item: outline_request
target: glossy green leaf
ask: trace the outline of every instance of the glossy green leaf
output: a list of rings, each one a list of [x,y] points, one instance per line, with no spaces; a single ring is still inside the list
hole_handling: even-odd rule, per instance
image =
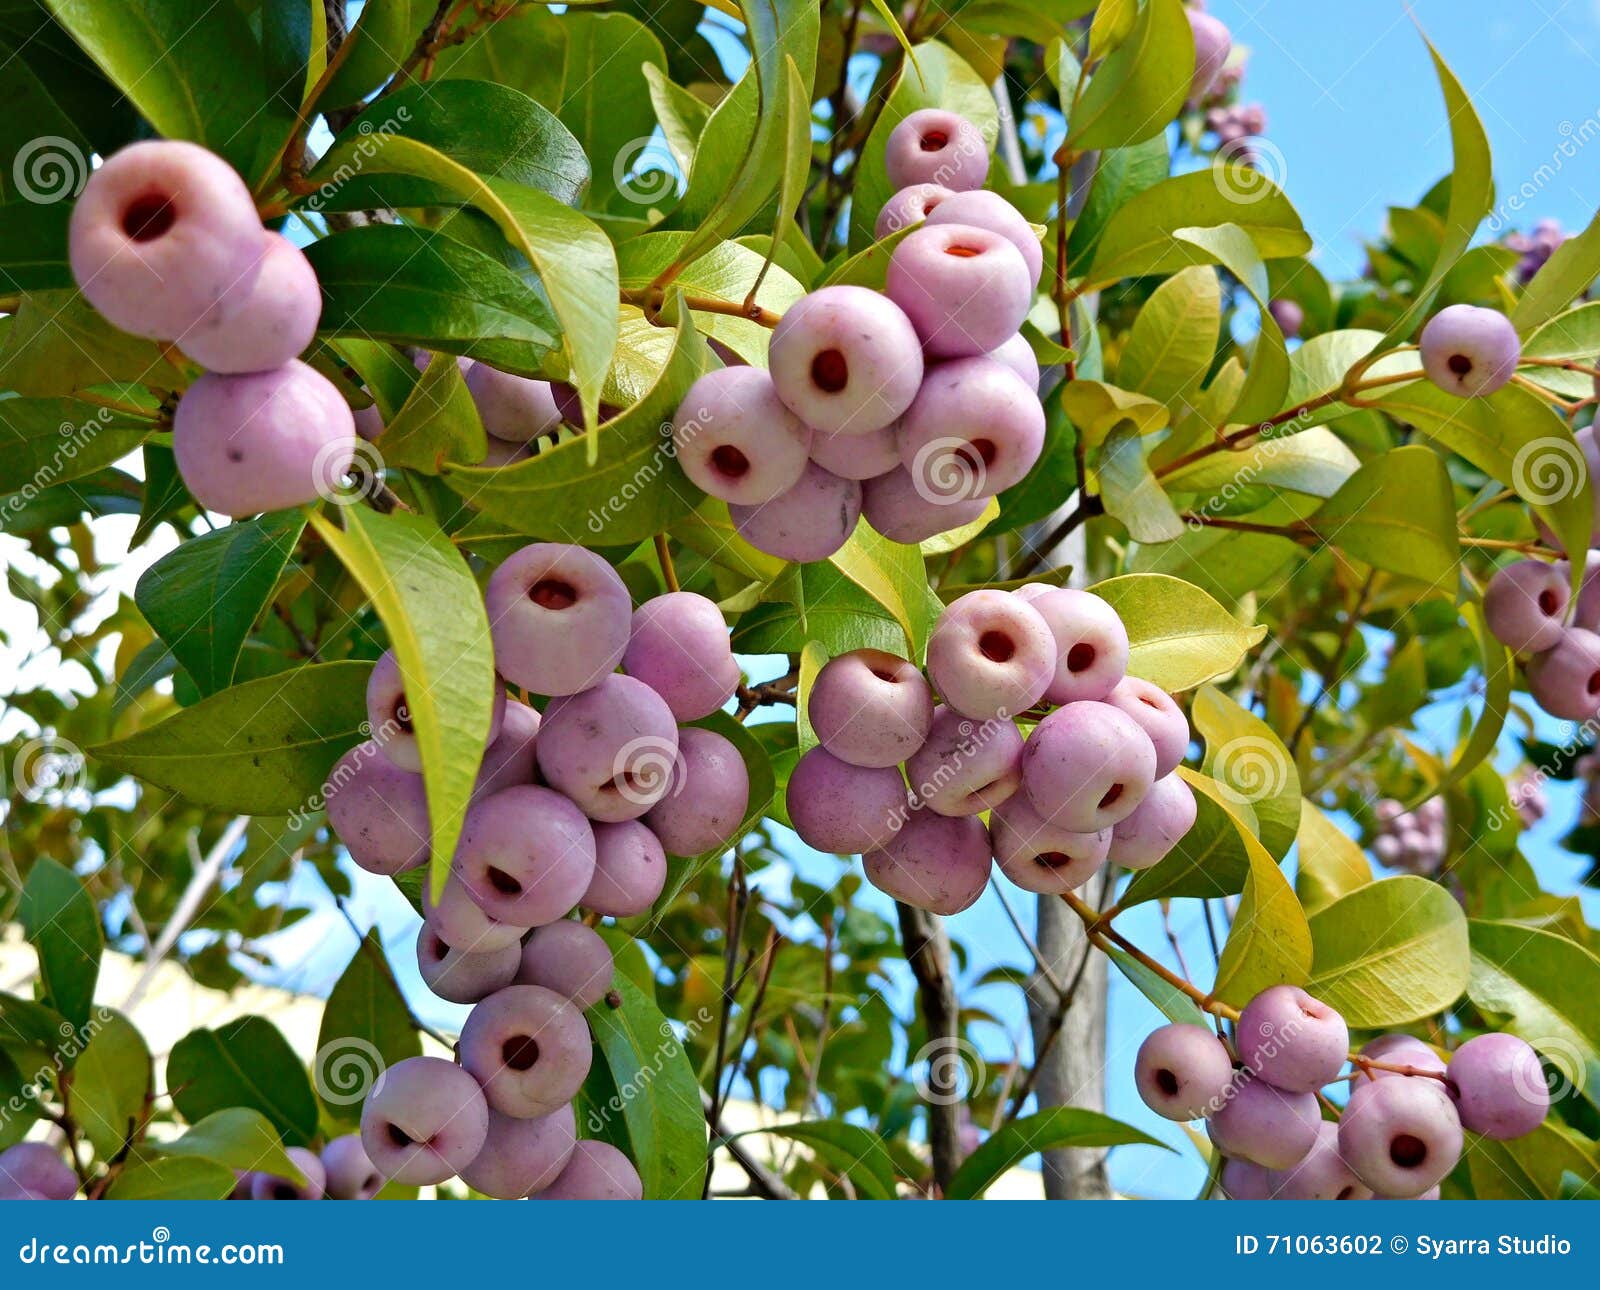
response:
[[[1015,1120],[984,1140],[962,1164],[946,1193],[947,1200],[977,1199],[1006,1172],[1037,1151],[1074,1147],[1107,1147],[1135,1144],[1165,1148],[1165,1144],[1132,1126],[1095,1111],[1068,1106],[1054,1107]]]
[[[1309,992],[1338,1010],[1353,1028],[1376,1029],[1402,1025],[1450,1008],[1467,988],[1469,967],[1467,920],[1457,900],[1442,885],[1415,876],[1403,875],[1363,885],[1312,915],[1310,922],[1314,951]]]
[[[686,515],[700,499],[680,468],[669,437],[671,420],[690,385],[710,364],[709,352],[686,314],[680,320],[667,362],[654,386],[640,400],[592,434],[568,440],[528,460],[494,470],[448,466],[444,482],[478,510],[511,526],[513,531],[564,541],[621,543],[642,541]],[[598,460],[591,465],[584,440],[599,440]]]
[[[1151,867],[1134,873],[1119,902],[1125,909],[1151,900],[1187,897],[1209,899],[1239,894],[1243,889],[1250,872],[1250,861],[1240,835],[1238,817],[1223,804],[1221,786],[1185,766],[1176,772],[1192,786],[1197,786],[1195,824],[1164,858]]]
[[[1068,122],[1067,146],[1077,150],[1131,146],[1163,133],[1185,103],[1193,76],[1195,57],[1192,31],[1181,0],[1144,0],[1129,31],[1089,79]]]
[[[1099,154],[1088,194],[1068,236],[1068,273],[1073,276],[1081,274],[1092,260],[1100,240],[1114,217],[1129,200],[1168,177],[1171,166],[1166,136],[1158,135],[1132,147],[1107,149]]]
[[[884,538],[862,522],[839,551],[829,558],[828,562],[889,611],[904,633],[908,657],[920,662],[925,652],[931,624],[929,610],[932,602],[923,558],[919,549]]]
[[[90,1019],[103,945],[99,916],[93,899],[73,872],[47,856],[36,860],[22,888],[17,917],[38,956],[42,1000],[62,1016],[70,1026],[82,1031]]]
[[[1300,828],[1297,837],[1296,892],[1308,915],[1312,917],[1335,902],[1372,882],[1371,865],[1361,848],[1312,802],[1302,799]]]
[[[271,1121],[259,1111],[241,1106],[222,1109],[206,1116],[176,1139],[161,1143],[158,1149],[164,1157],[191,1157],[214,1162],[242,1172],[259,1170],[300,1185],[304,1183],[304,1176],[287,1154]]]
[[[1214,359],[1221,322],[1221,294],[1216,272],[1208,266],[1194,266],[1179,272],[1158,287],[1139,310],[1118,361],[1117,380],[1122,389],[1148,396],[1170,406],[1180,407],[1192,399],[1204,381]]]
[[[841,1121],[819,1120],[765,1127],[736,1135],[763,1134],[800,1143],[810,1149],[827,1170],[849,1179],[861,1200],[891,1200],[895,1198],[895,1165],[881,1137],[867,1128]]]
[[[1596,215],[1582,232],[1569,238],[1558,247],[1524,290],[1511,311],[1510,317],[1520,334],[1527,337],[1555,318],[1575,299],[1582,297],[1600,274],[1600,215]]]
[[[1162,574],[1132,574],[1106,580],[1090,588],[1116,609],[1128,632],[1131,645],[1129,671],[1171,693],[1192,689],[1207,681],[1227,677],[1239,666],[1248,651],[1264,638],[1266,627],[1241,623],[1209,594],[1182,580]]]
[[[1366,462],[1318,511],[1308,524],[1324,541],[1375,567],[1428,583],[1453,585],[1459,558],[1454,498],[1443,460],[1433,449],[1405,445]]]
[[[435,352],[401,407],[389,418],[375,450],[386,467],[410,469],[428,475],[438,475],[453,462],[482,462],[488,445],[478,411],[454,357]]]
[[[1227,416],[1230,421],[1245,424],[1261,421],[1275,414],[1282,406],[1289,383],[1289,361],[1284,336],[1267,306],[1270,292],[1268,270],[1248,231],[1237,224],[1228,223],[1209,228],[1180,228],[1174,235],[1184,242],[1203,249],[1234,276],[1255,301],[1259,312],[1258,331],[1250,353],[1245,383]]]
[[[1145,455],[1143,439],[1131,422],[1123,421],[1110,431],[1095,460],[1095,476],[1106,513],[1121,523],[1134,541],[1149,544],[1168,542],[1181,537],[1185,531],[1184,523],[1167,494],[1155,478]]]
[[[434,523],[418,515],[399,512],[386,515],[358,506],[344,507],[342,529],[320,514],[311,515],[317,531],[366,593],[384,625],[401,672],[423,768],[432,841],[431,879],[436,894],[448,873],[490,729],[495,677],[492,645],[480,590],[464,558]]]
[[[1300,778],[1292,756],[1272,727],[1214,686],[1206,685],[1197,690],[1191,704],[1191,722],[1206,742],[1204,770],[1239,802],[1248,804],[1258,827],[1258,835],[1264,847],[1277,860],[1282,860],[1294,842],[1301,822]]]
[[[215,693],[231,685],[240,652],[294,550],[305,523],[303,512],[288,510],[234,523],[183,542],[140,576],[134,597],[143,615],[181,663],[203,696]]]
[[[366,0],[347,36],[343,60],[323,91],[321,102],[324,107],[337,108],[357,103],[391,78],[412,52],[430,12],[425,0]]]
[[[1121,950],[1112,947],[1107,950],[1108,957],[1128,981],[1150,1000],[1168,1020],[1179,1023],[1206,1026],[1210,1025],[1208,1016],[1189,995],[1178,989],[1152,970]]]
[[[328,1118],[350,1125],[358,1124],[364,1097],[385,1068],[422,1053],[420,1034],[384,956],[382,944],[374,930],[364,938],[327,998],[317,1039],[317,1053],[312,1068],[312,1082]]]
[[[699,1199],[707,1160],[707,1132],[699,1083],[673,1028],[651,999],[626,974],[618,974],[612,985],[620,1006],[602,1000],[586,1013],[595,1042],[596,1063],[604,1067],[617,1094],[601,1104],[587,1106],[578,1126],[581,1137],[601,1137],[623,1147],[639,1171],[645,1199]]]
[[[83,400],[60,398],[0,398],[0,492],[34,491],[79,478],[98,470],[137,448],[154,429],[153,422],[112,411]]]
[[[74,1065],[69,1088],[73,1117],[102,1159],[114,1159],[131,1139],[150,1109],[146,1103],[152,1087],[151,1057],[141,1033],[122,1015],[106,1009],[96,1018],[91,1038]]]
[[[166,389],[182,388],[190,379],[174,366],[155,342],[119,331],[103,318],[74,290],[33,292],[23,297],[15,314],[0,333],[0,388],[40,399],[70,394],[111,383],[147,384]],[[93,431],[98,443],[101,430],[127,428],[121,417],[104,408],[93,407],[73,420],[73,424]],[[88,454],[98,465],[115,458],[97,456],[104,446]],[[123,451],[130,450],[136,442],[129,442]]]
[[[1303,985],[1310,975],[1313,953],[1312,937],[1305,914],[1285,876],[1241,818],[1237,828],[1248,858],[1249,871],[1229,935],[1223,947],[1212,995],[1239,1008],[1267,987],[1282,983]]]
[[[339,662],[310,665],[232,686],[123,739],[91,748],[89,753],[111,767],[218,809],[248,814],[290,814],[319,800],[324,779],[339,755],[362,739],[367,718],[364,691],[370,663]]]
[[[234,1189],[237,1180],[232,1168],[211,1160],[195,1157],[153,1155],[147,1158],[136,1159],[118,1174],[106,1191],[107,1199],[157,1201],[188,1200],[225,1200]]]
[[[177,1110],[194,1126],[217,1112],[238,1108],[254,1109],[269,1120],[288,1145],[308,1146],[317,1133],[318,1106],[301,1061],[277,1027],[260,1016],[244,1016],[213,1029],[192,1030],[173,1047],[167,1063],[167,1084]]]

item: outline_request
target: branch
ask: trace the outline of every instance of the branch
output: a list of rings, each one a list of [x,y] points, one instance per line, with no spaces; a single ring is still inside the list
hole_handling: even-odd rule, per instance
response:
[[[712,1146],[713,1154],[717,1147],[724,1148],[748,1177],[754,1191],[764,1198],[776,1200],[799,1200],[795,1192],[778,1176],[752,1157],[741,1141],[732,1138],[721,1122],[710,1095],[702,1088],[701,1095],[706,1120],[716,1140]]]
[[[954,1055],[958,1042],[959,1011],[951,970],[950,940],[940,917],[898,901],[896,905],[905,955],[918,985],[919,1006],[926,1027],[928,1048],[936,1053],[930,1064],[928,1092],[924,1099],[927,1110],[934,1183],[940,1192],[946,1192],[962,1160],[959,1139],[960,1092],[956,1085],[958,1062],[940,1059],[940,1055]]]

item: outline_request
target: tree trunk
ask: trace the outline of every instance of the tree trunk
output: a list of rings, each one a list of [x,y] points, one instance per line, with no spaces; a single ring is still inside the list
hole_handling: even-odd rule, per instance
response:
[[[959,1139],[959,1113],[966,1091],[961,1086],[965,1064],[959,1033],[959,1012],[951,966],[952,960],[950,942],[942,917],[897,901],[897,910],[905,956],[917,982],[919,1008],[928,1034],[923,1050],[912,1059],[918,1064],[926,1060],[928,1074],[921,1094],[926,1110],[934,1183],[942,1194],[961,1163]]]

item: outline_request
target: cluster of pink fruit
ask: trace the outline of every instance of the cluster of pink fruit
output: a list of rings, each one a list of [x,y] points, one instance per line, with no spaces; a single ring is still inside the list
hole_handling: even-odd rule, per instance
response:
[[[1189,747],[1188,718],[1171,697],[1149,682],[1127,675],[1130,639],[1111,604],[1088,592],[1036,584],[1015,591],[979,590],[948,605],[928,642],[926,676],[906,658],[865,649],[833,658],[821,669],[808,695],[807,715],[820,743],[798,761],[787,786],[787,815],[803,841],[821,851],[863,855],[865,874],[875,886],[900,901],[945,915],[961,911],[977,901],[990,877],[992,859],[1017,886],[1042,894],[1065,894],[1086,882],[1108,859],[1131,869],[1153,866],[1187,833],[1197,816],[1193,791],[1176,772]],[[1025,737],[1018,723],[1036,723]]]
[[[426,897],[416,956],[424,979],[443,999],[475,1005],[460,1035],[460,1066],[435,1058],[415,1058],[386,1071],[363,1110],[363,1143],[380,1176],[417,1185],[457,1176],[488,1195],[571,1194],[638,1192],[638,1176],[605,1144],[575,1142],[572,1100],[590,1069],[591,1039],[581,1010],[602,1001],[612,982],[613,958],[599,934],[568,917],[579,906],[601,916],[624,917],[645,912],[664,888],[668,854],[693,856],[727,845],[745,816],[749,795],[748,771],[734,745],[717,732],[688,724],[721,709],[741,681],[725,622],[715,604],[693,593],[669,592],[634,609],[624,583],[606,560],[578,546],[535,543],[505,560],[484,591],[498,674],[490,736],[448,879],[437,902]],[[388,654],[374,667],[367,694],[371,738],[344,755],[325,784],[329,821],[357,865],[390,876],[421,866],[429,858],[429,822],[417,743],[401,670]],[[543,713],[506,695],[500,679],[550,700]]]
[[[1444,798],[1435,796],[1412,811],[1406,810],[1403,804],[1393,799],[1380,800],[1375,809],[1379,829],[1371,848],[1376,859],[1386,868],[1400,870],[1421,876],[1432,876],[1438,872],[1446,852],[1447,826]]]
[[[990,162],[978,127],[954,113],[927,108],[910,115],[890,133],[884,165],[898,190],[877,217],[880,238],[920,222],[892,250],[884,293],[851,284],[822,287],[788,309],[771,336],[767,369],[735,365],[707,373],[686,392],[672,427],[676,454],[688,477],[707,493],[728,503],[739,534],[763,552],[794,561],[823,560],[843,546],[861,517],[890,540],[913,544],[977,520],[993,496],[1024,479],[1042,452],[1046,420],[1038,397],[1039,364],[1019,330],[1032,304],[1043,265],[1039,237],[1007,200],[982,188]]]
[[[334,383],[298,358],[313,338],[323,307],[318,281],[306,257],[280,234],[263,229],[246,183],[224,160],[190,142],[145,141],[121,149],[91,175],[71,214],[69,242],[70,267],[84,296],[112,325],[136,335],[174,344],[208,371],[186,390],[174,418],[173,449],[186,486],[202,506],[234,517],[308,503],[335,485],[351,468],[356,438],[352,412]]]
[[[1260,992],[1238,1015],[1231,1044],[1205,1026],[1189,1023],[1167,1024],[1148,1035],[1135,1060],[1135,1078],[1141,1097],[1154,1112],[1178,1122],[1206,1119],[1209,1137],[1224,1158],[1220,1186],[1231,1199],[1439,1198],[1439,1185],[1462,1156],[1465,1130],[1499,1141],[1523,1137],[1539,1127],[1550,1108],[1549,1088],[1538,1053],[1522,1040],[1505,1033],[1480,1034],[1457,1047],[1445,1061],[1424,1041],[1403,1033],[1380,1035],[1351,1058],[1347,1024],[1336,1010],[1297,987],[1281,985]],[[1337,1122],[1323,1120],[1319,1091],[1339,1080],[1348,1060],[1354,1083]]]

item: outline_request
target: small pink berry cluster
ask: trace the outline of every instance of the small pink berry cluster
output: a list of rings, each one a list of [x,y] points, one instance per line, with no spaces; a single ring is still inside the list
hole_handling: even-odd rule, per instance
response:
[[[456,1176],[491,1197],[639,1194],[639,1176],[612,1147],[577,1140],[572,1101],[591,1069],[591,1040],[582,1009],[599,1005],[613,985],[613,957],[600,934],[569,917],[577,907],[611,918],[643,914],[664,890],[668,854],[693,856],[725,846],[745,818],[750,790],[746,764],[728,738],[692,723],[721,709],[741,681],[725,622],[715,604],[695,593],[669,592],[635,608],[612,565],[580,546],[535,543],[506,559],[484,590],[497,670],[490,735],[448,879],[436,901],[425,891],[416,955],[422,976],[437,996],[473,1007],[460,1034],[459,1065],[431,1057],[410,1059],[387,1070],[364,1106],[361,1141],[377,1175],[417,1186]],[[404,679],[392,652],[376,664],[366,692],[371,738],[344,754],[324,786],[329,822],[358,866],[391,877],[426,864],[431,850],[422,761]],[[543,713],[506,695],[503,681],[550,700]]]
[[[1504,240],[1507,247],[1520,255],[1515,271],[1518,281],[1524,285],[1528,284],[1550,258],[1570,237],[1558,219],[1542,218],[1536,222],[1531,233],[1511,232]]]
[[[174,344],[208,371],[183,394],[173,421],[173,446],[180,474],[193,497],[206,508],[236,517],[308,503],[330,491],[351,468],[356,440],[352,412],[334,383],[297,358],[313,339],[323,303],[315,273],[303,253],[279,234],[263,229],[247,185],[225,161],[195,144],[145,140],[118,151],[91,175],[70,216],[69,257],[73,275],[86,300],[113,325],[132,334]]]
[[[1438,872],[1446,851],[1447,835],[1445,803],[1442,797],[1430,798],[1413,811],[1407,811],[1401,803],[1392,799],[1381,800],[1374,809],[1380,830],[1372,843],[1372,853],[1384,867],[1423,876],[1432,876]]]
[[[1197,808],[1192,789],[1176,772],[1191,742],[1187,716],[1168,694],[1128,673],[1129,637],[1112,605],[1090,592],[1033,584],[1017,591],[979,590],[960,597],[945,609],[928,643],[926,676],[907,659],[872,649],[836,656],[821,669],[807,697],[807,715],[819,741],[797,763],[787,787],[788,818],[807,845],[836,854],[862,853],[867,879],[897,900],[944,915],[959,912],[979,899],[995,863],[1016,886],[1040,894],[1064,894],[1081,886],[1108,861],[1135,869],[1150,867],[1169,853],[1194,824]],[[1025,737],[1018,722],[1035,723]]]
[[[1592,553],[1577,597],[1572,597],[1569,562],[1522,559],[1501,567],[1493,576],[1482,600],[1485,619],[1494,637],[1524,660],[1528,688],[1538,705],[1555,717],[1584,723],[1600,714],[1600,557]],[[1587,427],[1575,436],[1586,457],[1595,457],[1594,477],[1600,480],[1600,452],[1596,451],[1592,427]]]
[[[1007,200],[982,189],[990,159],[978,127],[954,113],[928,109],[909,114],[890,134],[884,159],[889,178],[898,188],[877,217],[880,239],[919,223],[890,254],[884,293],[853,285],[825,285],[787,310],[770,337],[767,368],[732,365],[705,374],[684,395],[673,425],[675,452],[687,476],[705,492],[728,503],[737,532],[761,551],[792,561],[822,561],[843,546],[861,517],[890,540],[912,544],[977,520],[995,495],[1023,480],[1042,452],[1045,431],[1037,360],[1019,330],[1035,298],[1043,254],[1034,228]]]
[[[1181,1123],[1204,1117],[1210,1139],[1223,1158],[1220,1187],[1229,1199],[1310,1199],[1439,1198],[1439,1185],[1462,1156],[1465,1130],[1496,1140],[1520,1138],[1539,1128],[1549,1110],[1550,1092],[1539,1056],[1526,1042],[1506,1033],[1487,1033],[1462,1042],[1444,1061],[1431,1046],[1405,1033],[1381,1035],[1350,1059],[1348,1026],[1336,1010],[1297,987],[1282,984],[1262,991],[1238,1015],[1231,1042],[1201,1024],[1173,1022],[1148,1035],[1135,1060],[1135,1079],[1141,1097],[1156,1114]],[[1348,1060],[1353,1067],[1351,1092],[1337,1122],[1324,1120],[1318,1092],[1340,1078]]]

